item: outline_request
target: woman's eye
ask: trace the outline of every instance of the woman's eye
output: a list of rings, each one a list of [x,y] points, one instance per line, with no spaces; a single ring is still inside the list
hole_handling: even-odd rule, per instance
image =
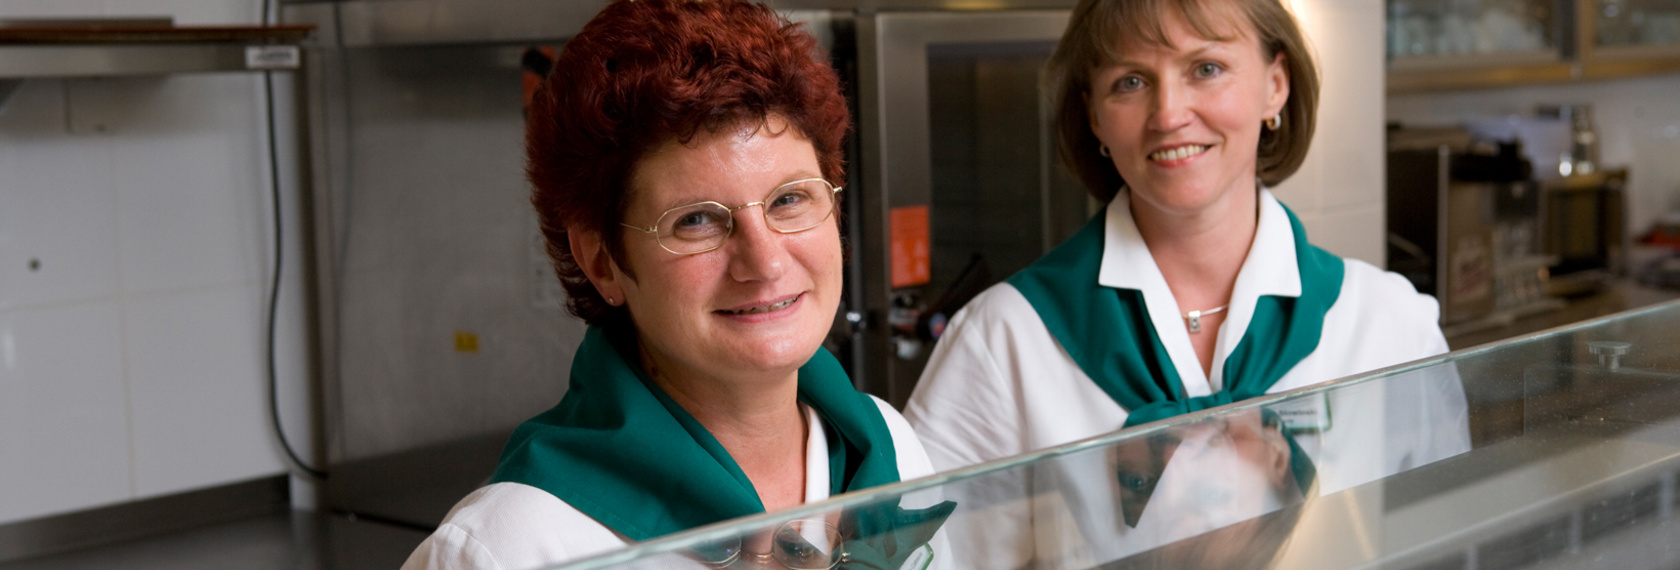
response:
[[[1204,78],[1216,76],[1222,71],[1222,67],[1217,64],[1211,63],[1202,63],[1195,68],[1195,76]]]
[[[1115,91],[1125,92],[1134,91],[1142,88],[1144,84],[1140,77],[1133,75],[1129,75],[1119,79],[1115,83]]]
[[[715,224],[719,222],[718,214],[708,211],[697,211],[687,213],[682,215],[677,218],[674,225],[678,228],[694,228],[703,227]]]
[[[796,207],[809,201],[811,198],[801,191],[796,190],[777,195],[770,203],[770,208],[775,208]]]

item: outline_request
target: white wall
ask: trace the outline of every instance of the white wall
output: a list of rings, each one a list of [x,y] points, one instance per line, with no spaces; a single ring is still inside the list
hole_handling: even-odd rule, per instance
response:
[[[1646,231],[1659,213],[1680,210],[1680,100],[1680,74],[1614,81],[1390,97],[1387,106],[1388,119],[1412,125],[1448,125],[1471,119],[1533,114],[1536,105],[1590,103],[1601,143],[1600,161],[1608,167],[1629,167],[1628,199],[1629,231],[1635,234]]]
[[[1337,255],[1360,259],[1383,268],[1385,260],[1384,129],[1383,0],[1289,0],[1290,5],[1304,29],[1320,70],[1322,84],[1316,133],[1309,156],[1297,174],[1274,189],[1276,196],[1300,217],[1311,242]]]
[[[272,252],[267,151],[261,76],[232,73],[100,80],[31,80],[0,111],[0,524],[283,473],[285,465],[267,419],[266,302]],[[172,15],[178,24],[246,24],[258,21],[259,2],[242,0],[0,0],[0,17]],[[296,192],[287,180],[287,281],[283,286],[278,353],[283,415],[291,439],[309,453],[299,257]]]

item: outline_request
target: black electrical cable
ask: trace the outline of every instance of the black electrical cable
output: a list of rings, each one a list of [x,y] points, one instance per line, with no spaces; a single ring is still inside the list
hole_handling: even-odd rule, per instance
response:
[[[267,310],[267,360],[269,391],[269,415],[277,437],[289,459],[299,470],[318,479],[327,477],[327,472],[308,465],[293,449],[282,426],[278,402],[279,397],[276,350],[277,324],[277,310],[283,265],[283,221],[278,160],[276,123],[272,71],[264,71],[263,74],[273,221],[273,266]],[[270,9],[269,0],[263,0],[261,20],[265,27],[270,24]]]

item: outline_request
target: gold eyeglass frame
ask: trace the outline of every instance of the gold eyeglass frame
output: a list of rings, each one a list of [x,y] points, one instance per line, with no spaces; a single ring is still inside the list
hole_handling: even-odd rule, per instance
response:
[[[736,211],[754,206],[761,206],[761,214],[768,228],[783,235],[803,232],[818,227],[835,215],[838,208],[838,194],[844,187],[835,186],[824,178],[814,177],[792,181],[779,185],[766,194],[765,199],[732,207],[727,206],[715,201],[704,201],[687,204],[671,208],[661,213],[652,226],[643,227],[621,222],[621,226],[653,235],[662,249],[677,255],[695,255],[712,251],[721,248],[733,234],[736,225],[734,215]],[[675,211],[707,204],[715,205],[729,213],[726,233],[717,245],[701,250],[690,252],[679,252],[665,245],[658,234],[659,225],[665,217]],[[788,230],[777,229],[770,221],[767,210],[762,207],[769,199],[786,187],[819,180],[831,189],[831,207],[826,215],[811,225],[803,228]]]

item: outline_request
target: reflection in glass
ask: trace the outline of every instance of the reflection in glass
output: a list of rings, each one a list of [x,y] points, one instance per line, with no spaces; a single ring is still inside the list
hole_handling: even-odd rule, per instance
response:
[[[1575,567],[1657,569],[1680,568],[1680,474],[1680,342],[1680,302],[1495,346],[1483,347],[1284,394],[1271,395],[993,463],[655,540],[571,566],[575,568],[704,568],[697,551],[705,544],[743,544],[745,552],[772,553],[772,541],[788,521],[826,521],[839,535],[794,530],[782,550],[797,556],[767,561],[768,567],[834,563],[834,568],[1036,569],[1135,568],[1287,568],[1496,569]],[[898,552],[891,546],[931,537],[928,552]],[[873,532],[869,520],[910,535]],[[740,559],[732,567],[758,567]]]
[[[1313,490],[1317,471],[1284,431],[1282,417],[1269,411],[1250,409],[1224,417],[1173,428],[1113,447],[1110,457],[1116,477],[1118,505],[1134,555],[1104,566],[1108,568],[1272,568]]]

